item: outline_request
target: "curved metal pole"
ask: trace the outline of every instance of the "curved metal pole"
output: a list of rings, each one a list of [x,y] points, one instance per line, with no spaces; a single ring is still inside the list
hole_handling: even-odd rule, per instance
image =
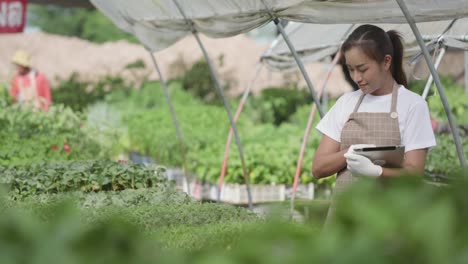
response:
[[[467,166],[460,140],[457,128],[452,116],[449,105],[441,84],[438,74],[433,65],[428,51],[427,50],[421,35],[417,27],[416,27],[414,19],[412,18],[406,5],[403,0],[396,0],[401,9],[405,16],[407,21],[411,28],[422,51],[426,62],[434,79],[437,88],[447,116],[451,129],[452,135],[453,135],[460,163],[463,168]]]
[[[292,215],[294,208],[294,204],[297,187],[299,182],[299,178],[302,166],[305,149],[307,145],[308,139],[314,118],[317,107],[314,103],[311,111],[307,124],[306,130],[305,130],[301,147],[297,163],[292,191],[290,205],[290,215]],[[332,71],[338,62],[340,55],[341,57],[340,51],[338,51],[333,60],[331,65],[326,74],[326,77],[318,94],[319,99],[325,90],[327,84],[331,76]]]
[[[465,89],[465,94],[468,94],[468,51],[464,51],[464,69],[465,75],[464,73]]]
[[[229,155],[231,142],[232,140],[233,130],[231,126],[230,128],[228,136],[228,137],[226,142],[224,156],[221,170],[220,177],[218,183],[218,187],[217,200],[219,203],[221,196],[221,192],[224,185],[224,179],[227,167],[227,163]],[[258,63],[256,72],[254,77],[250,83],[247,89],[245,90],[241,100],[235,114],[234,121],[236,124],[243,109],[243,107],[250,93],[251,89],[256,81],[258,77],[260,72],[263,68],[263,64],[259,64]]]
[[[184,180],[188,183],[187,184],[188,195],[191,196],[191,192],[189,178],[188,180],[187,173],[188,169],[186,164],[186,150],[184,140],[181,133],[176,115],[170,96],[168,88],[153,53],[149,51],[152,61],[160,79],[161,85],[163,89],[167,103],[168,103],[171,115],[176,131],[183,160],[183,162]]]
[[[322,108],[318,99],[312,83],[302,62],[289,38],[285,32],[283,26],[278,18],[274,18],[274,22],[278,29],[280,33],[283,37],[293,56],[302,74],[311,93],[313,98],[314,102],[317,106],[318,111],[321,118],[325,115],[324,114]]]
[[[266,0],[262,0],[263,5],[266,7],[277,28],[284,39],[294,58],[302,74],[311,93],[315,104],[316,104],[319,112],[321,119],[324,115],[312,83],[302,62],[289,38],[285,32],[283,25],[281,23],[280,19],[275,16],[272,12],[270,6],[264,1]]]
[[[249,208],[253,209],[252,199],[249,182],[248,172],[246,167],[243,149],[241,144],[236,125],[233,119],[232,113],[221,86],[217,75],[212,64],[208,55],[198,35],[195,31],[193,34],[197,40],[198,43],[206,59],[213,77],[214,81],[219,93],[223,100],[224,106],[228,115],[232,130],[233,130],[240,157],[246,186],[248,196],[248,200]]]
[[[433,82],[433,78],[432,75],[430,75],[423,91],[422,97],[425,99],[426,99],[429,92],[431,86]],[[444,46],[440,49],[440,53],[439,53],[435,63],[434,66],[436,70],[437,70],[446,51],[446,46]]]
[[[198,35],[197,31],[194,29],[193,25],[187,18],[183,10],[179,4],[177,0],[173,0],[179,11],[186,21],[191,26],[192,32],[206,60],[213,78],[216,87],[223,101],[224,105],[226,111],[236,140],[236,144],[238,149],[241,161],[246,188],[247,193],[248,197],[248,203],[249,209],[253,210],[252,197],[250,189],[249,179],[244,157],[243,150],[238,133],[236,125],[233,119],[232,113],[230,109],[229,105],[226,99],[217,74],[206,50]]]
[[[320,95],[319,97],[321,100],[322,104],[321,107],[325,115],[327,113],[329,104],[329,94],[327,93],[323,93],[322,97],[320,98]],[[333,68],[336,64],[332,66]]]

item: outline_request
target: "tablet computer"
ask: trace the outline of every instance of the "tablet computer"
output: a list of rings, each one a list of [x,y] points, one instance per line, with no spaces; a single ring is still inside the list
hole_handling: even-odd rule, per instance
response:
[[[386,167],[401,167],[404,159],[405,147],[401,145],[395,146],[381,146],[360,148],[354,149],[355,153],[366,157],[370,159],[374,164]]]

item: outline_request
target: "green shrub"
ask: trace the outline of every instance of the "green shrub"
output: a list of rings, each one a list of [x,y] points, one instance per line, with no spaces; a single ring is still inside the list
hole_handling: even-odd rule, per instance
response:
[[[0,106],[4,107],[2,106],[9,104],[11,101],[7,85],[1,82],[0,83]]]
[[[125,110],[120,114],[124,116],[128,113],[139,111],[155,109],[168,109],[166,98],[159,81],[149,81],[144,83],[141,89],[137,90],[136,89],[128,90],[114,90],[110,93],[106,95],[105,101],[115,108]],[[175,105],[201,105],[202,101],[189,93],[182,89],[181,83],[177,81],[172,81],[168,83],[168,88],[172,103]]]
[[[130,263],[134,261],[141,263],[148,263],[156,256],[155,249],[144,235],[138,229],[136,225],[125,220],[125,217],[115,214],[111,217],[107,216],[96,217],[92,225],[81,222],[79,212],[68,203],[62,203],[44,208],[43,215],[16,207],[5,208],[3,201],[1,211],[3,216],[0,222],[0,242],[1,246],[0,263],[59,263],[63,264],[72,263]],[[45,222],[44,215],[48,216]]]
[[[453,137],[450,133],[445,135],[436,135],[437,146],[430,150],[427,157],[426,166],[426,171],[428,176],[439,177],[450,179],[450,175],[459,173],[462,169],[460,164]],[[462,148],[464,152],[465,158],[468,157],[468,138],[461,138]]]
[[[467,259],[468,241],[468,229],[465,224],[468,219],[466,192],[468,184],[465,178],[455,177],[456,181],[451,186],[440,187],[425,183],[419,178],[413,175],[380,181],[365,178],[357,182],[342,194],[337,201],[337,213],[335,219],[324,230],[322,220],[301,224],[275,218],[261,221],[245,210],[224,205],[208,204],[196,204],[126,207],[114,206],[76,209],[69,203],[58,202],[42,204],[38,202],[19,202],[2,199],[0,209],[3,216],[0,220],[0,240],[2,252],[0,259],[2,263],[12,262],[61,263],[146,263],[150,262],[167,263],[366,263],[465,263]]]
[[[296,169],[303,132],[301,128],[287,124],[284,124],[279,127],[266,124],[252,126],[245,126],[240,128],[241,138],[245,155],[245,160],[251,183],[260,184],[292,184]],[[189,153],[190,169],[196,173],[198,177],[209,182],[216,183],[220,175],[222,156],[224,149],[224,142],[217,145],[213,144]],[[225,179],[226,182],[237,183],[243,183],[244,179],[242,166],[236,145],[232,141]],[[312,159],[318,142],[319,136],[316,132],[310,136],[302,164],[300,177],[301,183],[317,182],[312,175],[311,170]],[[225,140],[223,134],[221,141]]]
[[[90,160],[86,161],[77,161],[54,163],[41,163],[4,168],[0,167],[0,171],[2,175],[1,182],[7,185],[13,193],[22,196],[45,193],[55,193],[75,191],[91,192],[104,191],[115,191],[127,189],[137,189],[153,187],[166,182],[162,174],[162,168],[148,168],[142,165],[124,164],[120,164],[115,162],[100,160]]]
[[[258,121],[264,123],[272,123],[275,125],[279,125],[290,120],[290,118],[300,106],[310,103],[312,100],[312,96],[307,91],[296,88],[278,87],[263,89],[259,96],[251,98],[247,101],[246,112],[250,114]]]
[[[207,103],[222,104],[222,101],[219,93],[214,83],[214,81],[210,71],[208,63],[204,60],[199,60],[188,70],[180,80],[184,89],[202,100]],[[225,92],[229,90],[230,86],[225,84],[222,88]]]
[[[466,191],[468,185],[465,179],[447,187],[437,187],[422,182],[419,178],[408,176],[400,179],[386,181],[364,180],[356,184],[341,196],[338,202],[336,219],[326,229],[322,230],[322,222],[317,222],[305,226],[278,220],[266,223],[256,229],[244,232],[235,244],[221,245],[206,248],[193,254],[186,253],[186,259],[199,263],[210,260],[216,259],[216,263],[243,263],[247,260],[253,263],[432,263],[464,263],[467,259],[466,251],[468,247],[468,230],[464,222],[468,221]]]
[[[305,105],[298,106],[296,112],[290,116],[289,121],[289,123],[296,125],[305,129],[310,116],[310,114],[312,110],[313,104],[303,104]],[[316,128],[315,127],[321,119],[317,110],[316,109],[315,114],[313,120],[311,133],[318,133],[318,131],[314,129]],[[336,102],[335,98],[329,101],[328,108],[330,109]]]
[[[105,96],[112,91],[121,90],[127,90],[131,88],[125,82],[123,78],[118,76],[106,76],[96,82],[84,81],[79,80],[79,76],[77,73],[73,73],[69,79],[60,81],[58,85],[52,89],[52,99],[54,104],[62,104],[76,111],[82,112],[90,105],[98,101],[104,100]]]
[[[107,41],[115,41],[124,39],[136,43],[138,42],[134,36],[120,29],[108,18],[101,12],[93,8],[89,9],[81,8],[68,8],[55,5],[42,5],[32,4],[28,6],[28,25],[39,27],[42,31],[54,34],[77,37],[98,43],[103,43]]]
[[[164,108],[148,111],[140,111],[132,113],[128,113],[124,118],[124,123],[128,124],[128,131],[131,150],[153,157],[158,163],[168,165],[180,165],[182,161],[177,135],[171,117],[169,109]],[[195,106],[189,106],[176,105],[176,111],[179,124],[188,151],[200,149],[211,146],[218,146],[224,139],[227,134],[228,126],[226,115],[224,111],[219,107],[203,105]],[[217,128],[212,126],[213,123],[218,124]]]
[[[40,112],[36,112],[26,107],[18,105],[4,106],[0,111],[0,142],[1,146],[0,153],[0,165],[8,165],[27,164],[47,160],[68,160],[94,158],[106,155],[107,151],[101,147],[98,143],[87,134],[86,129],[83,124],[82,117],[68,108],[63,108],[63,106],[52,106],[48,113]]]
[[[128,191],[107,194],[109,204],[82,204],[77,208],[76,196],[64,195],[43,200],[44,195],[20,201],[13,201],[2,196],[0,200],[0,213],[4,216],[0,221],[0,241],[1,247],[0,262],[5,263],[27,262],[44,263],[109,263],[153,263],[162,257],[161,261],[167,257],[172,260],[173,256],[170,252],[175,249],[198,250],[209,245],[232,244],[240,238],[240,232],[253,223],[259,222],[258,217],[244,209],[227,205],[213,204],[202,204],[190,200],[176,201],[172,200],[156,202],[150,201],[134,201],[138,204],[122,204],[122,199],[129,200],[121,195]],[[137,198],[150,198],[155,194],[160,199],[158,192],[149,189],[147,194],[140,192]],[[29,254],[19,254],[27,249]],[[152,262],[142,261],[149,258]]]
[[[468,124],[468,95],[464,92],[464,88],[456,83],[453,77],[449,76],[441,76],[442,89],[443,88],[450,107],[450,110],[457,124]],[[447,118],[439,93],[433,91],[438,91],[434,83],[429,90],[431,91],[428,95],[427,99],[430,112],[432,117],[438,120],[447,122]],[[409,84],[411,89],[420,94],[422,94],[425,85],[425,81],[414,81]]]
[[[149,83],[141,91],[132,91],[127,97],[123,92],[112,93],[105,99],[116,109],[126,109],[121,113],[122,123],[128,126],[128,151],[133,151],[149,156],[158,163],[170,166],[182,166],[182,158],[179,144],[170,112],[161,89],[157,83]],[[304,105],[301,109],[300,118],[292,125],[287,123],[277,126],[270,124],[255,124],[250,111],[242,112],[238,125],[239,135],[244,148],[247,168],[251,176],[251,183],[292,183],[306,122],[302,123],[303,116],[308,115],[309,106]],[[172,100],[186,146],[188,166],[189,170],[194,173],[201,179],[216,183],[220,174],[222,158],[229,128],[229,123],[225,111],[222,107],[204,104],[180,88],[176,82],[172,82],[169,86]],[[226,181],[240,183],[244,182],[242,168],[236,145],[233,139],[231,146]],[[311,173],[312,157],[320,136],[317,132],[311,134],[302,167],[301,182],[316,182]]]

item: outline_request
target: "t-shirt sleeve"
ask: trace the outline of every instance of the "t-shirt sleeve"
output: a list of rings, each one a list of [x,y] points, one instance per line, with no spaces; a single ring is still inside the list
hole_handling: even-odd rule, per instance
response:
[[[422,101],[416,103],[411,109],[408,115],[405,127],[406,127],[402,137],[402,144],[405,145],[405,152],[417,149],[431,148],[435,146],[436,142],[433,130],[431,124],[429,110],[426,101]]]
[[[343,108],[344,96],[341,96],[337,101],[333,107],[325,114],[321,121],[317,124],[316,129],[325,135],[338,142],[341,142],[341,131],[344,124],[342,120],[344,115],[342,109]]]

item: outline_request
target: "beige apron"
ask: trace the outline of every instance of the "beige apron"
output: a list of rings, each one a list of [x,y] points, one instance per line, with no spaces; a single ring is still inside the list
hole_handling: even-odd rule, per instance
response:
[[[390,112],[357,112],[358,109],[365,95],[366,94],[362,94],[348,120],[344,126],[341,135],[341,142],[340,149],[342,150],[354,144],[374,144],[378,146],[387,145],[400,145],[401,141],[398,117],[396,109],[397,103],[399,85],[394,87],[392,93],[392,99]],[[342,171],[338,172],[334,190],[334,193],[328,213],[326,223],[330,222],[335,213],[335,196],[342,192],[347,187],[358,178],[352,176],[351,172],[345,168]]]
[[[18,87],[19,85],[19,95],[20,101],[19,99],[20,104],[28,105],[32,107],[36,110],[41,108],[40,107],[40,100],[41,98],[39,97],[37,92],[36,73],[35,71],[31,71],[25,78],[29,78],[29,84],[25,83],[24,77],[19,78]]]

